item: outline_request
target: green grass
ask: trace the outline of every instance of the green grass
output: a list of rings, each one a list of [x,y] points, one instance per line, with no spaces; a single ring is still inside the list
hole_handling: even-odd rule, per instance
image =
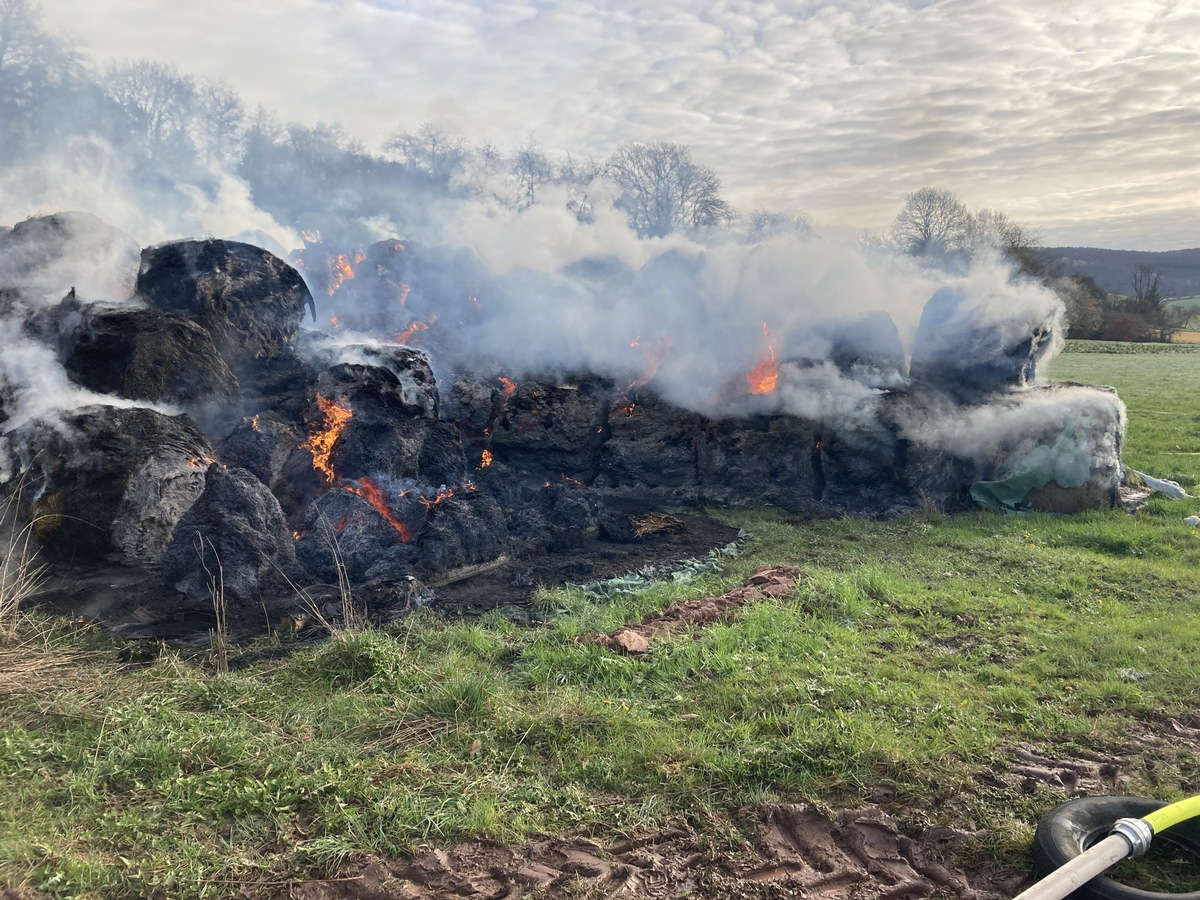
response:
[[[1174,343],[1170,344],[1070,341],[1065,352],[1050,367],[1053,379],[1115,386],[1128,409],[1129,422],[1124,459],[1132,468],[1194,488],[1200,485],[1200,399],[1200,344]]]
[[[1197,502],[1153,500],[1137,516],[1107,510],[1076,516],[924,515],[885,523],[850,520],[801,524],[772,510],[721,514],[754,534],[748,553],[722,574],[603,602],[578,591],[552,591],[539,599],[543,625],[519,626],[495,614],[471,621],[446,621],[426,611],[383,629],[341,634],[269,662],[248,662],[261,647],[231,647],[229,675],[167,649],[143,667],[119,662],[122,647],[89,628],[30,617],[0,655],[0,884],[26,885],[59,896],[111,897],[280,895],[289,879],[329,875],[348,859],[409,853],[419,846],[482,836],[515,842],[536,834],[591,833],[609,838],[680,823],[702,831],[760,802],[808,799],[835,807],[888,794],[918,822],[984,832],[955,863],[1001,860],[1023,872],[1033,823],[1063,796],[1049,787],[1027,791],[988,779],[1013,764],[1012,747],[1029,741],[1051,756],[1093,751],[1125,756],[1123,791],[1172,799],[1200,791],[1200,762],[1186,745],[1167,743],[1145,756],[1138,735],[1197,707],[1200,678],[1200,532],[1182,524]],[[1151,474],[1199,484],[1200,358],[1177,350],[1120,352],[1073,344],[1053,368],[1055,377],[1115,384],[1130,407],[1128,460]],[[583,632],[613,629],[683,598],[723,591],[766,562],[796,564],[805,575],[792,596],[747,607],[723,624],[660,641],[647,659],[618,656],[575,640]]]

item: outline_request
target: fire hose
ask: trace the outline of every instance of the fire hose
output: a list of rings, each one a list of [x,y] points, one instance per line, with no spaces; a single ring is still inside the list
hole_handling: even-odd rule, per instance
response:
[[[1169,898],[1200,898],[1200,891],[1183,894],[1158,893],[1127,887],[1100,874],[1124,858],[1135,858],[1145,853],[1155,835],[1200,816],[1200,795],[1170,804],[1144,798],[1118,797],[1088,797],[1068,802],[1050,811],[1039,823],[1034,841],[1035,868],[1045,876],[1014,900],[1059,900],[1077,891],[1076,897],[1100,900],[1159,900]],[[1200,830],[1189,826],[1171,834],[1171,841],[1195,853],[1200,852]]]

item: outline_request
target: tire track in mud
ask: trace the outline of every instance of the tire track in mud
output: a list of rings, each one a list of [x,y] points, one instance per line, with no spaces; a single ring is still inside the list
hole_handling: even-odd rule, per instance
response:
[[[963,873],[936,862],[919,841],[907,837],[893,818],[873,805],[829,815],[810,805],[765,806],[758,811],[755,838],[748,847],[728,854],[717,853],[701,835],[686,831],[673,831],[605,846],[589,839],[546,839],[511,848],[488,842],[470,842],[444,850],[428,850],[412,860],[377,861],[343,870],[336,881],[294,884],[286,895],[297,900],[427,900],[446,897],[511,900],[558,897],[653,900],[683,897],[722,898],[818,898],[822,900],[916,900],[929,897],[994,900],[1008,895],[1011,877],[1003,884],[971,883]]]

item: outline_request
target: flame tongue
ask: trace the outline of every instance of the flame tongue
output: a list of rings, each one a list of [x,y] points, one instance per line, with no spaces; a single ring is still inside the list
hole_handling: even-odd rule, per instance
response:
[[[373,481],[366,477],[361,477],[354,483],[345,482],[344,487],[367,501],[399,534],[402,542],[407,543],[412,540],[413,534],[410,528],[396,518],[389,504],[386,492]]]
[[[749,393],[753,395],[764,395],[775,391],[778,379],[777,342],[777,337],[767,324],[763,322],[762,333],[767,345],[766,353],[754,367],[746,375]]]
[[[427,322],[415,321],[409,325],[407,329],[393,339],[396,344],[407,345],[416,333],[429,330],[430,326],[437,322],[437,318],[436,314],[431,316]]]
[[[628,385],[627,390],[631,390],[646,385],[652,380],[672,348],[674,342],[669,338],[659,338],[653,347],[644,348],[645,364],[642,374]],[[643,348],[640,335],[630,344],[631,348]]]
[[[326,485],[332,484],[336,478],[330,458],[333,448],[353,414],[348,406],[343,406],[332,400],[327,399],[318,393],[315,398],[323,420],[321,428],[312,434],[301,446],[312,454],[314,469],[321,472]]]

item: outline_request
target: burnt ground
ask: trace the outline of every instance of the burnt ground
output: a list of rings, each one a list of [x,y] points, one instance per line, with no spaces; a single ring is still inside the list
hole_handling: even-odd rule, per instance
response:
[[[677,528],[619,541],[592,539],[539,556],[513,560],[505,558],[497,564],[451,574],[423,587],[434,608],[448,616],[470,616],[501,608],[517,618],[531,618],[531,598],[538,588],[602,581],[652,567],[666,570],[683,561],[705,557],[711,551],[735,541],[739,530],[705,515],[679,513],[670,517],[680,524]],[[207,644],[214,620],[210,609],[179,609],[179,599],[140,571],[118,565],[51,574],[38,605],[48,613],[89,620],[125,637]],[[365,598],[372,615],[384,620],[403,613],[402,605],[389,591]],[[248,637],[279,625],[279,614],[256,613],[247,617],[247,626],[232,637]],[[319,597],[322,591],[337,593],[334,585],[307,586],[306,590]],[[302,611],[302,599],[296,595],[295,611]]]
[[[704,557],[711,551],[726,546],[737,538],[738,530],[720,521],[698,514],[677,514],[671,517],[683,526],[677,531],[661,531],[628,541],[593,540],[576,546],[559,549],[547,555],[514,561],[469,578],[433,586],[437,608],[450,615],[469,615],[504,607],[526,610],[536,588],[602,581],[636,572],[647,567],[669,567],[682,561]]]

